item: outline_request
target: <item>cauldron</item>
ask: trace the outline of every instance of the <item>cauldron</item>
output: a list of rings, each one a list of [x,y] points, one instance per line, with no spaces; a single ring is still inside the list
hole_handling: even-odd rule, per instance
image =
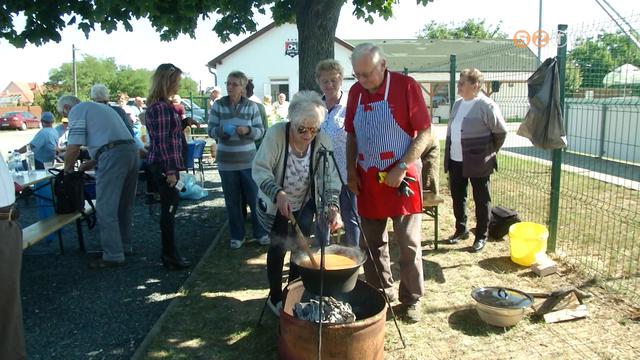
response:
[[[337,359],[343,360],[354,359],[379,360],[384,359],[384,341],[387,306],[381,291],[362,281],[357,281],[355,286],[351,292],[335,295],[336,299],[350,304],[356,317],[356,322],[341,324],[331,324],[323,323],[322,330],[322,343],[321,356],[322,360]],[[317,360],[318,340],[318,327],[316,323],[296,318],[293,314],[293,308],[296,303],[309,301],[315,295],[309,293],[299,281],[294,281],[289,284],[285,290],[282,312],[279,319],[280,329],[278,344],[280,359],[287,360]]]
[[[323,280],[323,296],[333,296],[342,293],[348,293],[354,289],[358,276],[358,271],[360,267],[366,260],[366,255],[361,248],[333,244],[325,247],[325,254],[333,254],[345,256],[353,260],[355,264],[351,267],[338,269],[325,269]],[[300,251],[294,253],[291,260],[299,267],[299,272],[305,289],[315,294],[320,294],[320,269],[315,269],[303,266],[310,259],[306,253]],[[319,254],[321,249],[311,249],[313,254]]]

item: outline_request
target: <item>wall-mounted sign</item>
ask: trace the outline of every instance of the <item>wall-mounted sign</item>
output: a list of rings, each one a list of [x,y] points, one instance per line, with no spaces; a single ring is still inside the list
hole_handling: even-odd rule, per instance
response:
[[[289,56],[293,58],[298,55],[298,41],[293,39],[290,39],[285,42],[285,55]]]

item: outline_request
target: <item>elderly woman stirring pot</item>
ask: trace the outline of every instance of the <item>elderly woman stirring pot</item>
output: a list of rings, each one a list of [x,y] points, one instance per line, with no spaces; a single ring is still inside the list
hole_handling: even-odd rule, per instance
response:
[[[475,206],[476,223],[475,240],[472,246],[473,251],[477,252],[483,249],[487,239],[489,218],[491,207],[490,184],[490,175],[497,167],[497,153],[505,141],[506,135],[506,125],[500,109],[494,101],[486,96],[480,91],[483,79],[482,73],[474,68],[462,70],[458,84],[458,92],[461,98],[456,101],[451,111],[451,121],[447,130],[444,164],[445,172],[449,172],[449,184],[456,223],[456,232],[448,238],[448,243],[454,244],[469,237],[467,226],[466,204],[468,182],[472,183]]]
[[[278,316],[281,308],[282,292],[282,272],[287,246],[287,238],[292,232],[287,220],[292,213],[305,236],[310,236],[314,216],[326,211],[326,216],[318,216],[319,219],[327,219],[325,226],[334,231],[341,226],[338,198],[342,187],[334,163],[329,161],[326,170],[330,172],[326,178],[322,162],[317,166],[321,149],[333,150],[333,146],[329,138],[319,130],[320,124],[325,117],[326,111],[325,105],[320,96],[312,91],[302,91],[294,95],[289,107],[288,122],[278,123],[269,128],[253,162],[252,175],[259,188],[257,210],[260,223],[271,235],[272,242],[267,254],[267,273],[270,289],[270,297],[267,302],[271,310]],[[298,272],[295,263],[290,263],[289,281],[297,278]],[[326,210],[320,208],[321,196],[325,197]],[[328,237],[321,240],[327,243]],[[330,179],[327,184],[324,179]]]

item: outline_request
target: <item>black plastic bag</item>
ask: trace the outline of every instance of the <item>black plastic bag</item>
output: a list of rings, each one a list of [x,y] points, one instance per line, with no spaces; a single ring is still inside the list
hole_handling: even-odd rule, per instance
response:
[[[562,111],[560,104],[560,87],[558,65],[556,58],[548,58],[534,73],[527,81],[528,85],[528,95],[530,106],[526,115],[517,132],[518,135],[528,138],[534,146],[546,149],[561,149],[567,146],[566,136]]]
[[[508,234],[510,226],[516,223],[521,221],[518,215],[518,212],[512,209],[500,206],[498,206],[491,209],[491,218],[489,223],[488,232],[489,236],[495,239],[499,239]]]

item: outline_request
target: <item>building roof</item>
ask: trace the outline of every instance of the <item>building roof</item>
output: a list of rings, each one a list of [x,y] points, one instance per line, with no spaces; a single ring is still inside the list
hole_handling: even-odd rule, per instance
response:
[[[381,47],[387,58],[389,68],[396,71],[403,71],[406,67],[410,73],[423,72],[449,72],[450,54],[456,54],[456,62],[458,71],[465,68],[474,67],[484,72],[498,71],[502,72],[519,71],[534,72],[538,65],[536,55],[527,47],[516,47],[512,39],[470,40],[439,40],[417,39],[365,39],[360,40],[345,40],[354,46],[364,42],[371,42]]]
[[[249,43],[255,40],[272,29],[278,25],[273,22],[268,25],[252,34],[237,44],[213,59],[206,64],[211,68],[215,68],[219,65],[222,64],[222,60],[235,52]],[[350,50],[354,49],[352,45],[342,40],[335,36],[334,41]]]
[[[11,81],[1,93],[6,96],[11,96],[20,95],[20,103],[33,103],[35,98],[35,94],[39,93],[43,93],[43,87],[39,83],[31,82],[27,82]]]
[[[345,40],[335,37],[335,41],[351,51],[357,45],[364,42],[371,42],[381,47],[386,55],[389,69],[396,71],[403,71],[406,67],[410,73],[427,72],[448,72],[450,55],[456,54],[457,70],[474,67],[484,72],[531,72],[536,70],[538,63],[536,56],[528,47],[516,47],[512,39],[471,40],[467,39],[455,40],[401,39],[371,39]],[[255,40],[275,27],[275,23],[270,23],[207,63],[208,67],[215,68],[221,64],[224,59],[249,43]]]

